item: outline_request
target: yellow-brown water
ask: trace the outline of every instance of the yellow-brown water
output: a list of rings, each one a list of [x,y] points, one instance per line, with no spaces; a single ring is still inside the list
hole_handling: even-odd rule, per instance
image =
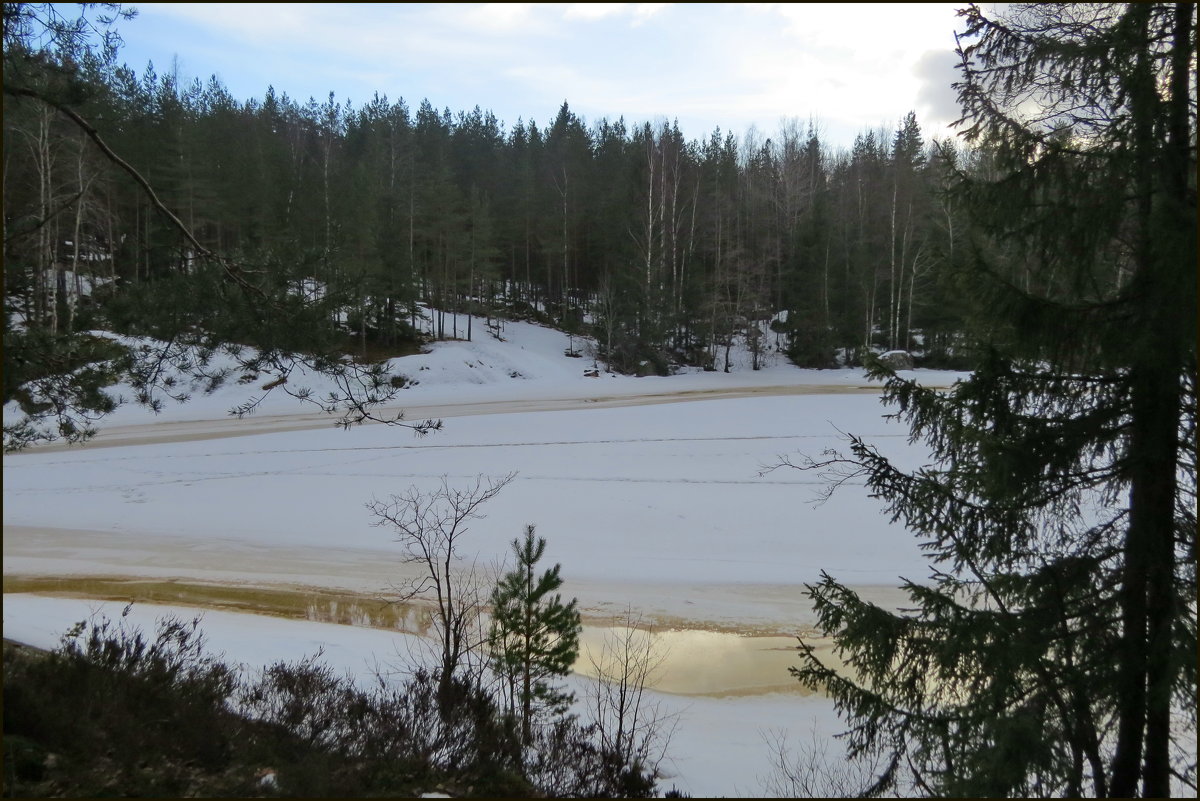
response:
[[[658,663],[646,683],[659,691],[684,695],[739,696],[779,692],[807,694],[787,670],[799,662],[796,637],[731,630],[718,631],[680,626],[676,620],[631,628],[605,616],[585,616],[579,656],[574,671],[592,677],[604,662],[605,647],[626,643],[641,649]],[[395,630],[418,635],[429,632],[429,608],[423,604],[397,602],[384,598],[314,587],[235,585],[190,581],[104,576],[69,577],[11,576],[4,579],[4,593],[31,593],[109,601],[188,606],[320,622]],[[830,656],[825,648],[822,657]]]
[[[230,585],[189,581],[96,576],[46,577],[13,576],[4,578],[4,593],[22,592],[110,601],[189,606],[266,615],[291,619],[398,630],[410,633],[420,633],[424,610],[415,605],[318,588],[276,586]]]

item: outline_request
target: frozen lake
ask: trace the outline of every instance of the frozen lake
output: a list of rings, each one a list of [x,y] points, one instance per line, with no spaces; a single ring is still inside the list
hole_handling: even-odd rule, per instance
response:
[[[139,602],[146,610],[204,608],[211,639],[241,661],[264,663],[317,643],[346,643],[349,621],[376,633],[341,646],[346,664],[369,660],[371,647],[396,656],[388,638],[420,630],[416,617],[383,613],[397,583],[410,574],[388,529],[375,526],[366,504],[415,487],[422,491],[515,472],[517,478],[488,504],[463,540],[463,566],[494,573],[527,523],[549,542],[545,561],[561,563],[566,597],[577,597],[592,641],[629,611],[653,628],[668,658],[656,686],[683,711],[672,749],[675,785],[695,795],[760,793],[768,755],[763,735],[782,728],[833,733],[838,727],[827,700],[804,694],[787,673],[797,634],[811,634],[813,619],[802,587],[825,571],[890,607],[904,602],[894,588],[901,576],[920,581],[929,571],[913,536],[889,523],[863,486],[847,486],[818,506],[819,476],[790,469],[767,470],[784,457],[842,447],[844,431],[861,435],[906,465],[921,463],[902,426],[884,420],[877,396],[854,371],[801,371],[781,365],[760,373],[706,374],[659,379],[578,379],[579,360],[555,358],[557,333],[517,328],[503,356],[480,354],[481,342],[440,345],[421,371],[434,374],[469,351],[477,366],[443,370],[445,379],[405,392],[410,419],[445,417],[445,430],[420,439],[403,429],[369,425],[343,432],[310,415],[278,409],[261,418],[229,420],[218,406],[178,407],[165,422],[126,413],[91,446],[37,449],[4,458],[4,631],[48,645],[98,599]],[[453,377],[494,363],[543,380],[468,384]],[[242,630],[271,631],[270,638],[234,636]]]

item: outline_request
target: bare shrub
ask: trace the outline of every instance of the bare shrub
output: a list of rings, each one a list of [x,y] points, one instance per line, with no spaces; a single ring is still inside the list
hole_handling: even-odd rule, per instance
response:
[[[11,739],[28,744],[30,753],[38,755],[31,766],[19,771],[5,759],[6,790],[13,795],[112,795],[117,794],[173,796],[202,793],[224,795],[238,790],[237,778],[228,780],[222,773],[237,757],[238,720],[226,701],[239,681],[236,672],[208,653],[196,619],[161,618],[152,636],[127,625],[128,606],[116,622],[104,617],[78,623],[64,636],[57,650],[34,657],[6,657],[4,667],[4,724],[6,753]]]
[[[609,631],[600,653],[589,653],[589,660],[597,676],[587,695],[588,710],[601,750],[606,754],[618,783],[642,776],[656,780],[660,775],[660,767],[678,722],[678,714],[668,712],[661,702],[647,695],[646,690],[657,678],[667,654],[655,640],[653,629],[631,610],[627,610]]]
[[[336,676],[330,666],[320,661],[324,652],[318,652],[296,663],[277,662],[264,669],[258,681],[245,688],[240,697],[243,714],[262,723],[279,727],[292,739],[296,739],[310,747],[321,747],[333,750],[353,750],[346,747],[366,714],[364,694],[355,689],[350,679]]]
[[[433,611],[433,634],[439,645],[437,672],[442,693],[450,693],[454,679],[465,670],[478,673],[478,665],[470,666],[469,660],[478,658],[487,635],[479,619],[487,589],[473,567],[466,568],[460,547],[470,521],[483,518],[479,508],[499,493],[517,474],[512,473],[498,478],[479,476],[468,486],[461,488],[451,486],[447,477],[442,477],[440,487],[431,492],[423,492],[415,486],[385,502],[374,499],[366,505],[377,518],[372,525],[392,527],[403,550],[403,562],[420,567],[420,575],[401,582],[396,588],[402,601],[420,599],[431,602]]]
[[[761,733],[770,751],[772,773],[760,779],[764,797],[793,798],[841,798],[860,797],[876,783],[879,773],[885,769],[885,763],[881,758],[865,753],[851,759],[839,748],[832,748],[831,739],[820,734],[814,725],[807,743],[793,747],[786,730],[771,730]]]

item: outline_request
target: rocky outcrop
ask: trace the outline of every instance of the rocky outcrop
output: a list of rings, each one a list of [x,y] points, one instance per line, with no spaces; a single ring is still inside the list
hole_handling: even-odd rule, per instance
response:
[[[893,371],[906,370],[912,370],[914,366],[912,356],[907,351],[897,350],[886,352],[879,357],[879,362]]]

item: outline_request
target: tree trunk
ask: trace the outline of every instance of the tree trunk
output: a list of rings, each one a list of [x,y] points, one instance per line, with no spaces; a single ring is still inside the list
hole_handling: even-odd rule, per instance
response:
[[[896,216],[898,196],[898,177],[893,175],[893,195],[891,213],[890,249],[891,253],[890,268],[888,330],[889,349],[897,349],[896,339],[898,302],[896,298],[899,287],[897,276],[896,249]]]
[[[1147,386],[1150,428],[1147,433],[1146,496],[1149,549],[1148,581],[1147,724],[1143,793],[1146,797],[1164,797],[1170,794],[1171,659],[1175,600],[1174,512],[1178,477],[1178,451],[1177,426],[1182,397],[1178,365],[1187,363],[1180,349],[1184,340],[1194,341],[1195,331],[1189,335],[1185,327],[1194,320],[1194,309],[1184,298],[1195,299],[1195,208],[1188,209],[1187,169],[1189,142],[1187,119],[1189,99],[1188,85],[1192,70],[1193,3],[1175,4],[1171,97],[1168,111],[1169,137],[1160,162],[1161,181],[1166,197],[1159,213],[1166,218],[1165,225],[1155,226],[1154,244],[1159,251],[1155,262],[1162,273],[1150,279],[1162,293],[1162,305],[1153,304],[1151,318],[1157,335],[1151,351],[1164,367],[1154,372],[1154,386]],[[1177,308],[1177,314],[1159,315],[1158,311],[1172,307]],[[1183,241],[1184,231],[1191,231],[1192,242]]]
[[[1170,115],[1171,132],[1158,165],[1154,163],[1154,124],[1161,115],[1148,44],[1140,51],[1130,89],[1131,114],[1135,120],[1134,141],[1137,238],[1134,246],[1137,271],[1134,281],[1143,296],[1140,308],[1145,339],[1131,372],[1133,403],[1128,459],[1130,487],[1129,525],[1123,547],[1126,565],[1121,590],[1123,627],[1118,679],[1121,687],[1117,751],[1114,758],[1111,791],[1115,796],[1133,796],[1140,772],[1145,797],[1167,797],[1171,791],[1169,759],[1172,625],[1175,591],[1174,538],[1178,464],[1178,422],[1181,397],[1179,369],[1183,362],[1180,346],[1192,313],[1185,298],[1195,298],[1195,285],[1187,292],[1188,275],[1194,280],[1194,250],[1188,255],[1178,248],[1188,227],[1186,173],[1188,138],[1187,134],[1188,72],[1191,56],[1191,4],[1176,5]],[[1163,222],[1183,225],[1177,232],[1155,222],[1155,167],[1159,168],[1165,197],[1158,206],[1173,218]],[[1137,36],[1147,37],[1151,6],[1131,5]]]
[[[533,691],[532,682],[532,619],[533,615],[532,602],[534,576],[533,575],[533,564],[529,562],[526,566],[526,583],[524,595],[524,617],[522,666],[523,676],[522,701],[522,722],[523,740],[526,745],[532,744],[532,695]]]

